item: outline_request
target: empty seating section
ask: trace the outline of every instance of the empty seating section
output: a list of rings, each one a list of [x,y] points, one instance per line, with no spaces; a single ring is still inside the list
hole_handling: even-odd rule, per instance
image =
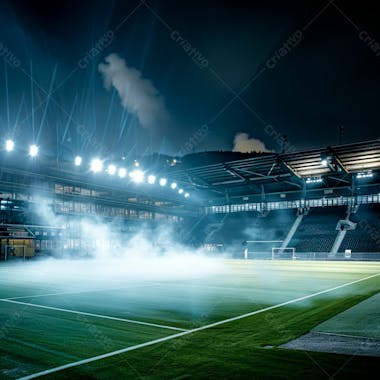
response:
[[[340,252],[344,252],[347,248],[354,252],[366,253],[375,252],[380,252],[380,204],[374,204],[372,205],[360,205],[357,212],[355,214],[351,214],[350,220],[356,223],[356,230],[348,230],[340,248]]]
[[[225,217],[217,223],[209,224],[208,228],[206,232],[206,236],[205,243],[220,244],[229,245],[240,244],[247,239],[246,229],[253,223],[254,223],[258,216],[258,212],[250,212],[244,213],[225,214]]]
[[[296,210],[277,210],[275,211],[270,211],[267,216],[258,216],[253,224],[246,229],[246,232],[248,236],[247,240],[262,241],[270,241],[267,243],[249,243],[248,248],[250,252],[271,252],[273,247],[280,247],[282,243],[281,243],[286,237],[290,229],[296,218]]]
[[[205,242],[216,244],[220,243],[226,245],[233,245],[237,246],[241,245],[243,241],[253,241],[284,240],[290,228],[296,217],[296,210],[277,210],[269,212],[265,217],[256,212],[230,214],[218,223],[212,223],[208,224],[215,230],[209,230]],[[249,243],[249,251],[271,251],[273,246],[280,246],[282,243]]]
[[[308,214],[304,216],[302,221],[291,241],[288,246],[296,248],[296,252],[330,252],[338,232],[336,228],[338,221],[346,217],[346,207],[336,207],[314,208],[310,209]]]
[[[212,215],[206,215],[200,218],[193,218],[185,219],[178,229],[178,238],[183,242],[197,245],[205,243],[212,230],[216,228],[215,226],[219,226],[223,224],[225,219],[227,218],[228,214],[216,214]]]
[[[248,212],[232,213],[207,215],[187,222],[182,235],[188,243],[198,244],[206,244],[223,246],[225,250],[242,254],[245,247],[242,243],[248,241],[247,248],[250,253],[264,253],[271,252],[273,247],[280,247],[296,219],[297,215],[295,208],[287,210],[273,210],[264,215],[256,211]],[[327,207],[313,208],[304,216],[293,237],[287,247],[294,247],[297,253],[330,253],[338,233],[337,227],[339,220],[346,219],[347,206],[329,206]],[[375,203],[370,205],[361,205],[356,213],[350,215],[350,220],[357,224],[356,229],[347,231],[339,250],[338,257],[343,257],[343,252],[347,249],[351,249],[352,253],[363,253],[380,252],[380,205]]]

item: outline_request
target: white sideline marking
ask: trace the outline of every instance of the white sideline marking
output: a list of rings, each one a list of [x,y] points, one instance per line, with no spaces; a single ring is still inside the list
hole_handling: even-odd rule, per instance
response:
[[[323,294],[328,293],[341,288],[379,276],[379,273],[353,281],[305,296],[296,298],[285,302],[248,313],[203,326],[165,337],[121,349],[111,352],[74,362],[49,369],[26,376],[18,379],[19,380],[28,380],[60,371],[92,362],[142,348],[177,338],[217,326],[234,321],[258,314],[284,306],[302,301]]]
[[[26,298],[36,298],[49,296],[62,295],[71,295],[88,293],[95,292],[102,292],[112,290],[127,290],[136,288],[145,287],[157,286],[156,282],[150,284],[144,284],[131,286],[127,287],[107,288],[92,289],[76,291],[64,292],[49,293],[32,295],[26,295],[13,297],[9,297],[1,299],[0,300],[0,301],[5,300],[10,300]]]
[[[5,302],[24,305],[32,307],[40,308],[57,311],[70,313],[89,316],[93,317],[113,320],[125,322],[153,327],[156,327],[165,329],[169,329],[179,331],[188,331],[188,330],[180,328],[164,325],[146,322],[134,320],[115,317],[104,315],[85,312],[80,311],[49,306],[25,302],[17,301],[9,299],[0,299],[0,301]]]
[[[104,291],[107,290],[116,290],[120,288],[115,288],[117,289],[99,289],[83,291],[71,292],[61,292],[51,293],[41,294],[31,295],[27,295],[12,297],[1,299],[2,300],[13,300],[27,298],[35,298],[51,296],[62,295],[71,295],[87,293]]]

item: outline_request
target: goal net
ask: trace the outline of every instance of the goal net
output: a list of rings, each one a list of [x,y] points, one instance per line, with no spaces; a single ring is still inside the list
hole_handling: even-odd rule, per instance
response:
[[[282,247],[272,247],[272,260],[294,260],[298,257],[296,257],[296,252],[294,247],[280,248]]]

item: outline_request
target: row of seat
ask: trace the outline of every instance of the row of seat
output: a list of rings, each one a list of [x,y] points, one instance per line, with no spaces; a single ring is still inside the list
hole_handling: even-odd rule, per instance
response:
[[[203,218],[191,232],[192,239],[207,244],[222,244],[226,246],[239,246],[245,241],[283,241],[286,237],[297,216],[296,210],[273,210],[264,215],[254,212],[212,215]],[[302,221],[287,247],[294,247],[297,252],[330,252],[337,236],[338,232],[336,228],[339,221],[345,219],[347,210],[346,206],[338,206],[334,207],[313,208],[303,217]],[[347,231],[339,251],[343,252],[349,248],[353,252],[380,252],[380,204],[372,205],[360,205],[357,212],[350,215],[350,220],[356,223],[357,229]],[[249,243],[249,251],[271,251],[273,246],[280,246],[282,243]]]

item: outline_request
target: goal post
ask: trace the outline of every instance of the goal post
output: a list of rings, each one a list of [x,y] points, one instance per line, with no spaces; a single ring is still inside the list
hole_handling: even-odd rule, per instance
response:
[[[243,242],[243,255],[244,259],[253,258],[265,257],[266,258],[270,257],[271,251],[274,246],[280,246],[284,242],[281,240],[247,240]]]
[[[280,248],[282,247],[272,247],[272,260],[290,259],[294,260],[297,258],[296,255],[296,251],[294,247]]]

